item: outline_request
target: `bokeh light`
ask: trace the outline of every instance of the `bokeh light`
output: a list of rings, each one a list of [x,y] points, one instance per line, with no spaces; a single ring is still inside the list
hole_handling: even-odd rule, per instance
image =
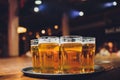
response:
[[[27,32],[27,28],[20,26],[17,28],[17,33],[23,33]]]
[[[56,26],[55,24],[54,29],[58,29],[59,28],[57,24]]]
[[[35,3],[37,5],[43,4],[42,3],[42,1],[40,0],[36,0]]]
[[[116,6],[117,4],[117,2],[115,0],[113,3],[113,6]]]
[[[83,10],[82,12],[81,10],[79,13],[79,16],[83,16],[84,14]]]
[[[45,30],[41,30],[41,33],[44,34],[47,32]]]
[[[70,12],[70,16],[73,18],[75,18],[79,16],[83,16],[84,14],[84,12],[82,11],[73,10]]]
[[[39,8],[38,7],[34,7],[34,12],[39,12]]]

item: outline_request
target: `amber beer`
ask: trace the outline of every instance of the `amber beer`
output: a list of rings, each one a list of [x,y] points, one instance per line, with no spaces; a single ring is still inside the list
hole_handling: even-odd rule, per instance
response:
[[[62,36],[60,40],[61,42],[61,47],[62,61],[61,69],[63,72],[64,73],[71,73],[69,74],[74,73],[80,73],[80,56],[82,52],[82,42],[81,44],[82,38],[79,36],[63,36],[63,38]]]
[[[32,39],[31,42],[31,49],[32,57],[33,71],[36,72],[41,72],[41,67],[40,56],[38,50],[38,39]]]
[[[42,65],[41,68],[41,73],[59,73],[60,66],[59,62],[60,63],[59,48],[59,38],[57,37],[42,37],[39,39],[39,43],[40,42],[38,46],[39,48],[39,53],[41,57],[41,62],[42,60],[41,65]]]
[[[89,73],[94,72],[94,62],[95,50],[95,46],[96,48],[95,43],[95,38],[91,37],[83,37],[83,44],[82,53],[80,57],[81,57],[81,73]]]

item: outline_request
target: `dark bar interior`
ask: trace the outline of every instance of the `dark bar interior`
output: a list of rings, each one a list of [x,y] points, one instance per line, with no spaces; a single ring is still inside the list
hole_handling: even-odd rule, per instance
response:
[[[89,80],[87,79],[94,80],[108,80],[106,79],[113,80],[119,80],[120,69],[120,65],[118,65],[120,62],[120,1],[118,0],[0,0],[0,69],[0,80],[5,80],[7,79],[12,80],[16,79],[17,80],[27,79],[32,80],[37,80],[37,78],[33,78],[24,76],[21,71],[21,69],[27,66],[32,66],[31,64],[32,62],[30,50],[30,40],[39,38],[42,36],[59,36],[57,37],[68,35],[73,35],[88,36],[95,37],[96,39],[96,51],[95,55],[96,57],[95,64],[102,65],[106,69],[104,73],[98,74],[94,74],[94,76],[80,77],[77,76],[78,80],[82,79],[83,80]],[[8,75],[6,70],[2,67],[9,66],[10,64],[10,69],[14,68],[16,69],[13,69],[14,74],[11,74],[9,68],[8,69]],[[103,61],[104,62],[100,62],[101,60],[105,60],[107,64]],[[11,65],[16,65],[18,67],[16,68]],[[111,68],[111,64],[116,69]],[[3,66],[3,65],[5,61],[5,66]],[[113,73],[115,74],[117,75],[113,75]],[[113,76],[112,78],[109,76]],[[40,79],[42,80],[42,78],[38,78]],[[18,65],[15,64],[18,63]],[[22,64],[23,61],[23,66]],[[110,67],[110,72],[109,70]]]

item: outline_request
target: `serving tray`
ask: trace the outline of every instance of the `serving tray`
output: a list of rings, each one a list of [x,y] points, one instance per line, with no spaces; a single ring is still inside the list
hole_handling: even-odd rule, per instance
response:
[[[82,77],[87,77],[91,75],[99,73],[105,71],[105,70],[102,66],[98,65],[95,65],[95,72],[89,73],[75,74],[70,73],[68,74],[58,74],[44,73],[37,73],[33,72],[33,67],[26,67],[22,69],[22,71],[24,74],[26,76],[38,78],[42,78],[45,79],[43,78],[48,79],[61,79],[59,80],[63,79],[61,80],[66,79],[74,79],[75,80]]]

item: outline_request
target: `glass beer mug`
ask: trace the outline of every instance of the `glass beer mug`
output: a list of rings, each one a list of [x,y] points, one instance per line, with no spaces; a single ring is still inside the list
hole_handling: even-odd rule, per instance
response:
[[[89,73],[94,72],[94,64],[95,50],[95,46],[96,48],[95,43],[95,38],[93,37],[83,37],[82,44],[82,53],[80,57],[81,57],[81,73]]]
[[[31,51],[32,57],[33,71],[36,72],[41,72],[41,66],[40,57],[38,49],[38,39],[32,39],[31,42]]]
[[[39,55],[41,58],[41,73],[58,73],[60,68],[60,63],[59,65],[60,61],[59,59],[60,59],[59,55],[60,57],[59,50],[59,37],[51,36],[42,36],[44,37],[40,37],[39,40],[39,46],[38,44],[39,51]]]
[[[81,61],[80,56],[82,52],[82,37],[80,36],[64,36],[60,37],[60,44],[61,44],[60,48],[62,60],[61,65],[61,71],[63,71],[63,73],[80,73],[80,63],[81,65],[80,61],[80,59]]]

